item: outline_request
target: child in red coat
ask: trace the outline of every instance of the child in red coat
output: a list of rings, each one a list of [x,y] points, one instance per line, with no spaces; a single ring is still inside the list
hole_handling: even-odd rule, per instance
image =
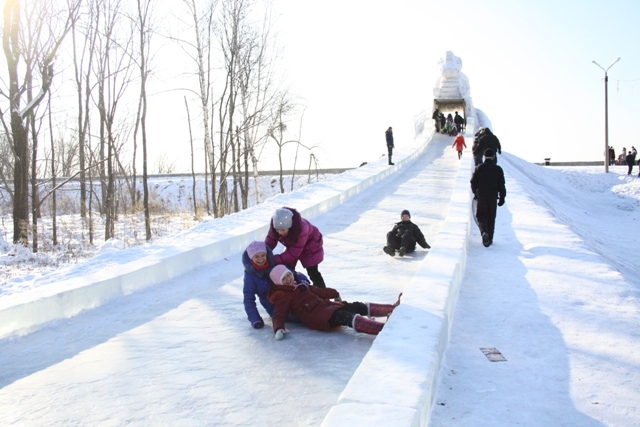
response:
[[[285,321],[288,313],[295,315],[310,329],[329,331],[340,326],[348,326],[360,332],[377,335],[385,324],[362,316],[368,316],[377,317],[390,315],[400,302],[400,295],[395,304],[382,304],[355,302],[349,303],[340,300],[340,296],[337,290],[330,288],[319,288],[304,282],[296,283],[293,275],[289,269],[283,265],[278,265],[271,270],[270,277],[273,283],[268,291],[268,298],[275,306],[273,320],[273,327],[276,340],[280,340],[284,337],[285,329]],[[337,301],[330,301],[331,297]]]
[[[458,153],[458,158],[460,159],[462,155],[463,148],[466,148],[464,137],[462,133],[458,133],[451,147],[455,147]]]

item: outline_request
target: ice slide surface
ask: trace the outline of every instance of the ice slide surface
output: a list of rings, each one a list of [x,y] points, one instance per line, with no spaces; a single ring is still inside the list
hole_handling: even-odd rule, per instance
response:
[[[289,324],[290,332],[282,342],[274,341],[269,320],[263,330],[251,330],[242,306],[242,266],[239,253],[231,253],[227,258],[68,319],[56,321],[25,337],[0,341],[0,417],[10,425],[269,425],[290,426],[319,425],[333,405],[367,352],[374,338],[345,329],[332,333],[323,333]],[[419,158],[346,202],[312,219],[324,234],[325,260],[319,267],[328,285],[338,289],[346,301],[392,302],[403,289],[429,252],[419,248],[413,255],[394,259],[382,252],[386,233],[406,208],[432,245],[447,214],[454,179],[460,164],[449,137],[436,135]]]

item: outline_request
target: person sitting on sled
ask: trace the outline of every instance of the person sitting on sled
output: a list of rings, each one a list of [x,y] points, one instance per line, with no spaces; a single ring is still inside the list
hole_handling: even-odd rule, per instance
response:
[[[411,216],[409,211],[405,209],[401,213],[401,221],[395,224],[392,230],[387,233],[387,244],[383,247],[383,251],[393,257],[398,250],[398,255],[402,257],[406,254],[415,251],[416,243],[427,250],[431,248],[428,244],[423,234],[417,225],[411,222]]]
[[[341,326],[348,326],[359,332],[376,335],[382,330],[384,324],[363,316],[378,317],[389,316],[400,303],[401,293],[394,304],[383,304],[356,302],[350,303],[340,300],[340,295],[338,291],[332,288],[321,288],[311,285],[306,282],[296,282],[292,272],[283,265],[278,265],[271,270],[270,277],[273,283],[268,291],[268,298],[275,306],[273,321],[273,328],[276,340],[282,340],[286,331],[285,322],[288,314],[294,315],[311,330],[330,331]],[[331,301],[332,297],[335,301]]]

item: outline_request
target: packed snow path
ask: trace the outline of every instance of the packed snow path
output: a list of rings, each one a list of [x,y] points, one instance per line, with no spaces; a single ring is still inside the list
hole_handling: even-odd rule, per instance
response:
[[[640,426],[640,330],[638,326],[640,311],[637,246],[624,235],[628,222],[623,220],[636,202],[632,198],[624,199],[611,193],[608,182],[604,183],[602,192],[582,193],[570,185],[560,186],[552,180],[563,177],[536,169],[519,159],[506,155],[499,158],[506,175],[507,203],[498,210],[494,243],[490,248],[483,248],[477,228],[472,228],[466,268],[453,318],[451,337],[441,370],[441,380],[433,407],[430,427],[491,425],[599,427],[604,426]],[[479,348],[497,348],[508,361],[490,363]],[[612,215],[599,212],[601,203],[619,207],[620,222]]]
[[[290,332],[282,342],[275,342],[267,315],[265,329],[252,330],[242,308],[242,266],[239,253],[232,253],[227,259],[65,320],[55,322],[27,336],[1,341],[0,417],[7,425],[247,425],[312,426],[319,425],[346,385],[370,347],[373,337],[355,333],[347,328],[331,334],[312,331],[297,325],[289,325]],[[347,301],[393,302],[429,252],[420,248],[408,257],[393,259],[382,252],[386,233],[399,218],[400,211],[408,208],[430,244],[434,241],[447,214],[454,179],[460,164],[449,137],[437,135],[417,160],[338,207],[312,220],[324,234],[326,256],[319,268],[329,286],[337,288]]]

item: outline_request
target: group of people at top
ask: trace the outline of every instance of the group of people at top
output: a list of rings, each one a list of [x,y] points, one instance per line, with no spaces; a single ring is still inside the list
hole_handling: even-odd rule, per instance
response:
[[[265,324],[256,304],[256,298],[272,319],[275,340],[281,340],[287,332],[285,322],[298,322],[314,330],[328,331],[347,326],[359,332],[377,335],[385,324],[371,318],[389,316],[400,302],[400,295],[394,304],[384,304],[343,301],[338,290],[326,286],[324,279],[318,269],[319,264],[324,260],[323,237],[318,228],[302,216],[295,208],[283,207],[275,210],[272,216],[268,232],[264,241],[252,241],[241,256],[244,267],[243,302],[247,317],[253,328],[261,329]],[[309,277],[295,270],[298,260],[306,270]],[[278,254],[272,253],[279,242],[285,250]],[[403,241],[407,253],[411,249],[409,241]]]
[[[628,175],[632,175],[633,167],[637,162],[640,167],[640,159],[636,160],[637,152],[636,148],[633,145],[629,151],[624,146],[621,153],[616,160],[615,150],[611,145],[609,148],[609,165],[628,165]],[[640,178],[640,170],[638,176]]]
[[[435,109],[431,118],[434,119],[436,132],[453,136],[457,135],[459,133],[464,131],[466,125],[466,121],[464,117],[460,116],[456,110],[453,117],[450,112],[445,118],[444,113],[440,112],[439,109]]]

